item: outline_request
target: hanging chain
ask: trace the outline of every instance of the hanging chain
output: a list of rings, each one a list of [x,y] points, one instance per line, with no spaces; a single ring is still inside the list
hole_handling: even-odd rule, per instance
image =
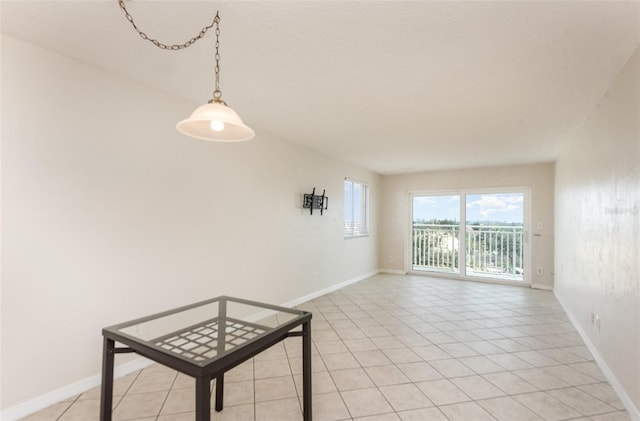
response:
[[[210,24],[202,29],[196,36],[181,44],[175,44],[169,45],[159,42],[157,39],[151,38],[144,32],[139,29],[135,23],[131,15],[126,8],[124,0],[119,0],[119,5],[125,16],[142,39],[147,40],[159,48],[167,50],[178,50],[185,49],[204,37],[207,31],[213,27],[216,23],[216,35],[219,36],[219,29],[218,25],[220,20],[218,13]],[[216,64],[216,89],[218,92],[217,83],[218,78],[217,75],[219,70]],[[218,42],[216,42],[216,59],[220,59],[217,52],[218,48]]]
[[[216,102],[222,102],[221,97],[221,92],[219,86],[219,75],[220,71],[219,64],[220,59],[219,50],[219,44],[220,46],[219,40],[220,30],[219,26],[220,20],[218,13],[216,13],[216,17],[214,18],[214,22],[216,26],[215,33],[216,37],[215,48],[215,63],[216,61],[215,70],[215,89],[213,93],[213,100]]]

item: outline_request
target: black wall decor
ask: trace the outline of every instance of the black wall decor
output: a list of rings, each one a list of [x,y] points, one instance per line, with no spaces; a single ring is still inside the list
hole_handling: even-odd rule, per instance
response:
[[[303,207],[310,209],[310,214],[313,215],[313,209],[320,209],[320,214],[323,215],[323,210],[328,209],[328,197],[325,196],[325,191],[324,189],[322,195],[315,195],[315,186],[311,194],[304,194]]]

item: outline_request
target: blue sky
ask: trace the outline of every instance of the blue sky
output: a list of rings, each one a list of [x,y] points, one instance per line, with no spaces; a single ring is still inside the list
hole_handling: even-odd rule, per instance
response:
[[[466,221],[490,221],[510,223],[517,222],[523,223],[523,209],[524,197],[522,193],[501,193],[497,194],[472,194],[466,196]],[[414,219],[422,220],[439,219],[451,219],[459,221],[460,205],[460,196],[449,195],[447,196],[428,196],[414,197],[413,204]]]

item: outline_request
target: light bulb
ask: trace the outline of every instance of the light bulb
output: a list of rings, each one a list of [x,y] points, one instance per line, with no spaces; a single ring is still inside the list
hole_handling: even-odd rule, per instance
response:
[[[210,126],[213,131],[219,132],[223,131],[225,126],[223,121],[215,120],[213,120],[210,122]]]

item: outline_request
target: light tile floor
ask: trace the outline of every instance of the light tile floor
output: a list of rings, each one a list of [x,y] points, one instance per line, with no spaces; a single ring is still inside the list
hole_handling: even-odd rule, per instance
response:
[[[455,421],[587,420],[600,421],[629,420],[628,415],[574,328],[551,292],[517,287],[409,276],[377,275],[299,306],[312,312],[313,362],[313,420],[318,421],[450,420]],[[225,409],[211,415],[214,421],[276,421],[301,420],[301,341],[294,337],[275,346],[227,373],[225,380]],[[145,420],[174,421],[194,419],[194,380],[158,365],[154,365],[115,381],[113,420]],[[46,421],[98,420],[100,390],[94,389],[24,419]]]

